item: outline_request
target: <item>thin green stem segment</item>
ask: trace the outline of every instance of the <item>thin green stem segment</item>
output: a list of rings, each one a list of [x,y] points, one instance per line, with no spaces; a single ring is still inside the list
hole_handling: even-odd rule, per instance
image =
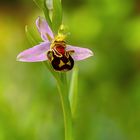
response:
[[[61,82],[57,83],[60,96],[62,105],[64,119],[65,135],[65,140],[73,140],[73,136],[72,123],[72,117],[70,105],[68,97],[68,91],[67,84],[66,75],[65,73],[61,73],[60,75],[61,79]]]
[[[66,73],[56,73],[49,64],[50,63],[44,62],[45,65],[50,71],[56,80],[59,93],[61,101],[63,112],[64,120],[65,136],[65,140],[73,140],[73,131],[72,122],[73,124],[72,119],[72,115],[70,105],[69,98],[69,94],[68,94],[69,92],[67,82]]]

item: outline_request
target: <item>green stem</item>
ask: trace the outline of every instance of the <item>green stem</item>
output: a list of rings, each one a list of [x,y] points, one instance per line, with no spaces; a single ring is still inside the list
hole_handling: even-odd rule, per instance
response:
[[[57,84],[57,85],[59,92],[60,97],[62,106],[64,119],[65,135],[65,140],[73,140],[73,136],[72,121],[72,115],[70,105],[69,98],[67,81],[66,77],[66,73],[61,73],[55,72],[49,64],[50,63],[44,62],[45,65],[50,71],[56,80]]]
[[[65,73],[61,73],[61,82],[57,83],[60,96],[62,105],[64,119],[65,135],[65,140],[73,140],[73,136],[72,123],[72,117],[70,105],[68,97],[68,90],[67,86],[66,75]]]

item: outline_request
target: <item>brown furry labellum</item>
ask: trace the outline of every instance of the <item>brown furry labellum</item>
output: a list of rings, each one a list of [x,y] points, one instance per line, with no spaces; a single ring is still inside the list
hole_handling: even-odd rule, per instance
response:
[[[51,50],[48,51],[47,56],[53,68],[57,71],[68,71],[72,69],[74,65],[74,61],[70,54],[71,54],[75,51],[72,51],[74,50],[68,51],[65,50],[66,46],[64,41],[55,41],[53,46]]]

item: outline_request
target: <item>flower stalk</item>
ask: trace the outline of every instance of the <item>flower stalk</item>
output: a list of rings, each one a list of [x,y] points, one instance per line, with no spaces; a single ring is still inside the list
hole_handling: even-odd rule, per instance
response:
[[[60,73],[61,78],[61,82],[57,82],[58,89],[61,101],[63,112],[64,121],[65,135],[65,140],[73,140],[73,132],[72,119],[72,115],[69,101],[68,96],[68,87],[67,83],[66,74],[64,73]]]
[[[65,136],[65,140],[74,140],[73,135],[73,124],[72,115],[70,103],[69,96],[69,90],[68,86],[67,77],[66,73],[63,72],[57,73],[52,69],[51,65],[48,64],[50,63],[44,62],[45,65],[50,71],[54,77],[56,81],[59,94],[61,102],[63,114],[64,122]]]

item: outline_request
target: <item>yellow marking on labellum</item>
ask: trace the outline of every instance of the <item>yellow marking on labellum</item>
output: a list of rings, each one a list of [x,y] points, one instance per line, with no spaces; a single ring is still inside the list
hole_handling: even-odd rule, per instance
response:
[[[54,53],[54,55],[60,58],[62,57],[62,54],[60,53],[55,49],[56,50],[52,50]]]
[[[68,59],[69,57],[69,53],[67,52],[66,51],[65,55]]]
[[[52,51],[48,51],[47,54],[48,59],[51,61],[54,59],[53,56]]]
[[[61,67],[66,64],[61,60],[60,59],[59,67]]]
[[[66,44],[64,40],[61,41],[53,40],[50,46],[50,49],[52,49],[59,45],[65,47],[66,47]]]
[[[69,61],[65,64],[70,65],[71,65],[70,61]]]

